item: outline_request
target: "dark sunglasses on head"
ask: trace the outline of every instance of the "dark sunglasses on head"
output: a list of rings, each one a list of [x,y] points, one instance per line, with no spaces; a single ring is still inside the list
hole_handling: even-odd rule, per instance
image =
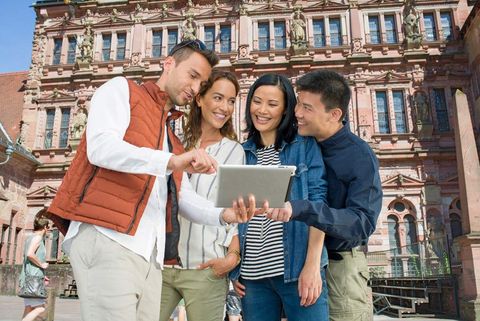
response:
[[[198,50],[203,51],[207,50],[207,48],[205,44],[201,41],[197,39],[193,40],[183,41],[173,47],[169,54],[169,56],[171,56],[176,52],[181,49],[187,47]]]

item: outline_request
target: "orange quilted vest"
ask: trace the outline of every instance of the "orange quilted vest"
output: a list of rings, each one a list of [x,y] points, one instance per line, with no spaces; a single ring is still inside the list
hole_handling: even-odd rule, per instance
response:
[[[92,165],[88,160],[86,151],[87,145],[86,138],[84,134],[75,156],[51,205],[48,210],[50,216],[62,233],[66,233],[70,219],[108,228],[123,233],[134,235],[146,206],[155,181],[155,177],[147,174],[132,174],[114,171]],[[168,96],[153,83],[147,83],[140,86],[129,80],[130,102],[131,114],[130,123],[123,140],[135,146],[161,150],[168,113],[164,109]],[[172,232],[177,226],[178,192],[180,188],[182,177],[182,172],[174,172],[172,176],[175,190],[168,195],[166,224],[167,232]],[[181,143],[171,130],[168,130],[169,143],[174,154],[178,154],[184,151]],[[182,114],[177,111],[172,111],[172,116],[178,117]],[[176,211],[172,217],[172,207]]]

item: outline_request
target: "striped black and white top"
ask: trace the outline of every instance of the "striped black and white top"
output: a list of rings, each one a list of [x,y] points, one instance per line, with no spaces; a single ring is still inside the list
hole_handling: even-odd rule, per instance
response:
[[[254,216],[248,224],[245,247],[245,252],[243,256],[241,268],[241,277],[245,279],[254,280],[270,277],[279,276],[284,274],[284,259],[283,236],[283,223],[271,220],[263,216]],[[274,149],[274,144],[261,149],[257,150],[258,162],[259,165],[280,165],[279,152]]]
[[[179,215],[180,225],[179,255],[184,269],[195,269],[202,263],[215,258],[224,257],[227,251],[233,236],[239,234],[236,225],[225,227],[209,226],[194,223]],[[221,141],[206,148],[206,152],[217,160],[218,164],[225,164],[240,165],[245,163],[245,157],[243,147],[237,142],[224,137]],[[213,202],[215,201],[216,194],[218,184],[217,183],[216,175],[200,174],[194,174],[190,177],[190,181],[196,193]]]

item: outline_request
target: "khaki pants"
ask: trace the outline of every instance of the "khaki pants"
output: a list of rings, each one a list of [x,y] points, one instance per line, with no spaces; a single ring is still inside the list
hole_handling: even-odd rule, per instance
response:
[[[327,283],[329,291],[329,299],[330,321],[373,321],[373,310],[371,289],[367,284],[369,278],[369,274],[365,254],[354,249],[350,251],[334,253],[336,260],[332,259],[333,255],[331,256],[327,270]],[[340,256],[343,259],[339,260]]]
[[[79,293],[82,321],[156,321],[159,317],[159,312],[162,278],[161,270],[153,258],[149,263],[143,258],[100,233],[92,225],[82,224],[78,234],[72,239],[70,258]]]
[[[201,270],[165,268],[163,272],[163,279],[162,294],[160,312],[160,321],[167,321],[180,300],[184,298],[188,321],[221,321],[224,317],[225,305],[228,286],[227,278],[216,278],[211,269]]]

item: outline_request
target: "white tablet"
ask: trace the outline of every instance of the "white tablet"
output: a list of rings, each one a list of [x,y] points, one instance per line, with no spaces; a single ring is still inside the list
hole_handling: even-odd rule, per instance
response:
[[[296,168],[295,166],[273,166],[251,165],[220,165],[217,170],[218,187],[217,192],[215,206],[227,208],[232,207],[232,202],[242,195],[246,202],[249,194],[253,194],[256,199],[257,206],[261,207],[264,201],[268,199],[270,208],[276,208],[283,207],[287,199],[289,194],[292,176],[294,176]]]

